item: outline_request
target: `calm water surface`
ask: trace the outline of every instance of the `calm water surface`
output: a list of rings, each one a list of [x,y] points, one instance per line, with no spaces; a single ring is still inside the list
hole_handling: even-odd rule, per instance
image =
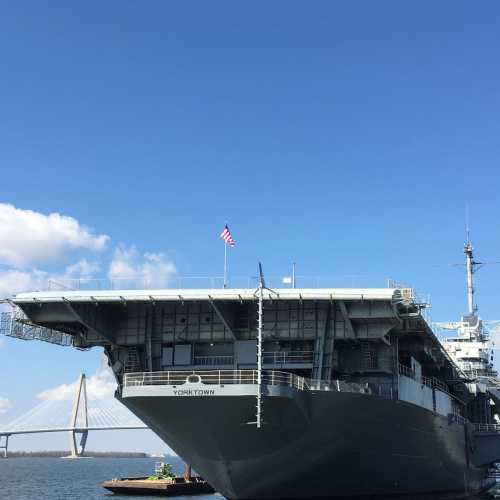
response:
[[[137,496],[119,496],[111,493],[101,487],[102,482],[113,478],[151,475],[154,470],[154,464],[161,459],[109,459],[95,458],[71,459],[49,458],[13,458],[5,460],[0,458],[0,500],[62,499],[87,500],[102,499],[113,500],[140,499],[144,500],[165,498],[169,497]],[[200,495],[193,497],[177,497],[178,499],[207,500],[223,500],[223,496],[216,495]],[[169,457],[165,461],[172,464],[176,473],[182,474],[183,464],[177,458]]]
[[[111,459],[93,458],[76,460],[55,458],[13,458],[5,460],[0,459],[0,500],[64,499],[85,500],[103,499],[112,500],[152,499],[169,498],[154,496],[124,496],[114,495],[101,487],[102,482],[113,478],[151,475],[154,469],[154,464],[160,459]],[[175,497],[179,500],[225,500],[220,494],[186,497]],[[171,463],[176,473],[182,474],[183,468],[183,463],[175,457],[169,457],[164,460]]]

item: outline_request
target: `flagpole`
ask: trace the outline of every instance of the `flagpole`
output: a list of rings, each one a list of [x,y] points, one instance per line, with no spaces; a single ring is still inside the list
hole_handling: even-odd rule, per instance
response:
[[[224,289],[227,288],[227,242],[224,241],[224,250],[225,248],[224,255],[224,276],[223,287]]]

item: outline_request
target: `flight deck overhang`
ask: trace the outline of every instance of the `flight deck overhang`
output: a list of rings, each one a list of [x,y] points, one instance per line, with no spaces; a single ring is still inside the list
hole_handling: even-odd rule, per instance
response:
[[[159,370],[169,366],[182,367],[211,363],[210,367],[223,368],[227,365],[248,368],[255,364],[254,348],[257,330],[255,305],[258,297],[254,288],[236,289],[87,290],[72,290],[19,293],[12,301],[25,314],[25,322],[73,335],[73,346],[83,348],[101,345],[112,350],[111,357],[123,363],[133,364],[135,368]],[[294,369],[311,369],[319,357],[324,357],[324,378],[332,367],[334,352],[343,351],[348,359],[362,342],[365,348],[383,352],[380,363],[392,366],[390,361],[395,344],[391,343],[393,332],[400,330],[408,315],[413,319],[419,314],[419,306],[415,303],[411,289],[391,288],[282,288],[264,292],[265,303],[263,333],[268,368],[284,368],[293,362]],[[359,353],[357,361],[360,367],[363,362]]]
[[[157,290],[126,290],[54,291],[19,293],[11,301],[17,305],[33,303],[63,303],[67,302],[92,303],[148,302],[171,301],[252,301],[256,301],[256,289],[159,289]],[[353,288],[299,288],[285,289],[264,290],[264,300],[335,300],[358,301],[370,300],[379,301],[387,301],[398,300],[405,295],[400,289],[372,288],[357,289]]]

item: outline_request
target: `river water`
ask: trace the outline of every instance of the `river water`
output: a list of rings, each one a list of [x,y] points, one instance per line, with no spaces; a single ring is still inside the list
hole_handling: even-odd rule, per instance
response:
[[[124,500],[140,499],[144,500],[151,499],[157,500],[163,497],[143,496],[120,496],[114,495],[100,486],[106,480],[119,477],[148,476],[154,472],[154,464],[161,459],[122,459],[100,458],[64,459],[58,458],[12,458],[8,459],[0,459],[0,500],[69,500],[86,500],[105,499],[110,500],[114,498]],[[174,457],[169,457],[164,460],[171,463],[176,473],[183,474],[183,463]],[[193,497],[177,497],[178,499],[217,500],[223,500],[222,495],[200,495]]]
[[[64,499],[79,500],[111,499],[131,500],[135,499],[152,500],[167,497],[141,496],[122,496],[114,495],[101,487],[102,483],[107,480],[120,477],[148,476],[153,473],[155,464],[159,459],[148,458],[142,459],[85,458],[79,459],[41,458],[12,458],[6,460],[0,458],[0,500],[60,500]],[[175,497],[179,500],[225,500],[220,494],[187,497]],[[180,475],[183,471],[184,466],[182,460],[170,456],[164,460],[172,464],[175,472]]]

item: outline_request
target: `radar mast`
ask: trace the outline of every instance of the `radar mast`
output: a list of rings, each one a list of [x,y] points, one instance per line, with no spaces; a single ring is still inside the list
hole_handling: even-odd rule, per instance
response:
[[[470,240],[470,234],[468,226],[467,228],[467,241],[464,246],[464,252],[466,256],[466,263],[467,285],[467,293],[468,311],[469,315],[473,315],[477,312],[477,307],[474,302],[474,285],[473,276],[475,272],[477,266],[482,264],[474,261],[473,256],[473,248],[472,244]]]

